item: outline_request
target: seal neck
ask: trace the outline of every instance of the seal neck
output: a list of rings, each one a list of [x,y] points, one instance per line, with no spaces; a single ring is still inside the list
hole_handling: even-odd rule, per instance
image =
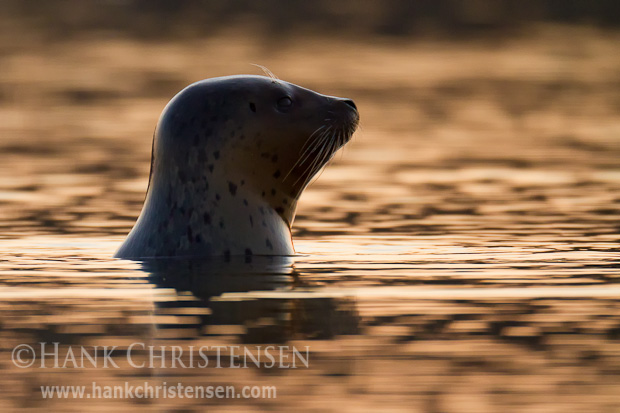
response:
[[[172,168],[164,175],[159,168],[152,172],[150,185],[143,210],[132,232],[119,252],[118,256],[171,256],[256,255],[293,255],[294,251],[290,228],[294,214],[294,207],[280,210],[254,191],[249,184],[242,180],[227,180],[221,179],[199,180],[191,179],[179,180]],[[120,251],[128,244],[146,244],[145,251],[135,251],[131,248]]]

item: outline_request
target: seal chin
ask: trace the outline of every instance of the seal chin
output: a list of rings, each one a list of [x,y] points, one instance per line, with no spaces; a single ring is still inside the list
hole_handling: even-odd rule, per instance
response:
[[[288,255],[294,253],[291,232],[297,202],[303,190],[339,149],[350,140],[359,122],[359,115],[355,103],[349,99],[323,95],[289,83],[260,76],[232,76],[205,80],[189,86],[174,97],[168,104],[161,115],[154,138],[150,180],[144,207],[134,227],[117,253],[116,257],[131,258],[183,256]]]
[[[331,159],[338,150],[351,140],[353,134],[359,124],[359,115],[355,103],[350,99],[334,97],[329,96],[329,109],[323,123],[313,133],[308,136],[298,159],[294,164],[288,175],[293,177],[290,193],[298,197],[312,179]]]
[[[340,148],[350,140],[359,123],[359,114],[356,106],[353,100],[342,98],[335,98],[338,103],[338,107],[336,110],[336,117],[340,123],[339,127],[342,132],[340,136],[342,144],[338,147]]]

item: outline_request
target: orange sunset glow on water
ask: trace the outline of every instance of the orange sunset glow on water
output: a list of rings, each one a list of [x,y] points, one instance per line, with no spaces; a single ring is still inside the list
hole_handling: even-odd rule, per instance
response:
[[[206,0],[200,7],[184,2],[101,2],[101,6],[55,1],[36,12],[10,0],[0,10],[0,180],[0,411],[118,411],[361,412],[620,412],[620,276],[618,254],[620,211],[620,34],[610,16],[603,18],[587,7],[564,15],[545,2],[524,2],[519,13],[502,8],[511,2],[444,2],[436,9],[427,2],[369,2],[364,6],[316,4],[313,12],[295,0],[285,11],[246,5],[243,10]],[[265,66],[281,79],[324,94],[352,98],[360,115],[359,129],[301,196],[292,230],[296,256],[131,261],[111,258],[139,216],[148,186],[153,130],[166,103],[188,84],[210,77],[264,73],[253,64]],[[84,396],[46,397],[49,386],[86,386]],[[235,396],[217,396],[217,385],[236,391]]]

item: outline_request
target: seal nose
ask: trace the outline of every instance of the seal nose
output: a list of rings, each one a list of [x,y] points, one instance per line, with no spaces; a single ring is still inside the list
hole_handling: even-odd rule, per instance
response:
[[[349,99],[344,99],[344,103],[345,103],[351,107],[355,110],[357,111],[357,108],[353,100]]]

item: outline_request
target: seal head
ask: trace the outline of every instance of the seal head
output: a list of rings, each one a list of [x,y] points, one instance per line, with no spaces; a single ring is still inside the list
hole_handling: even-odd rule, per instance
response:
[[[166,106],[159,120],[154,137],[149,185],[143,209],[134,227],[116,254],[120,258],[166,257],[177,256],[290,255],[294,253],[291,232],[297,201],[312,178],[351,137],[358,124],[359,116],[355,104],[349,99],[328,96],[282,81],[262,76],[231,76],[204,80],[193,84],[178,93]]]

